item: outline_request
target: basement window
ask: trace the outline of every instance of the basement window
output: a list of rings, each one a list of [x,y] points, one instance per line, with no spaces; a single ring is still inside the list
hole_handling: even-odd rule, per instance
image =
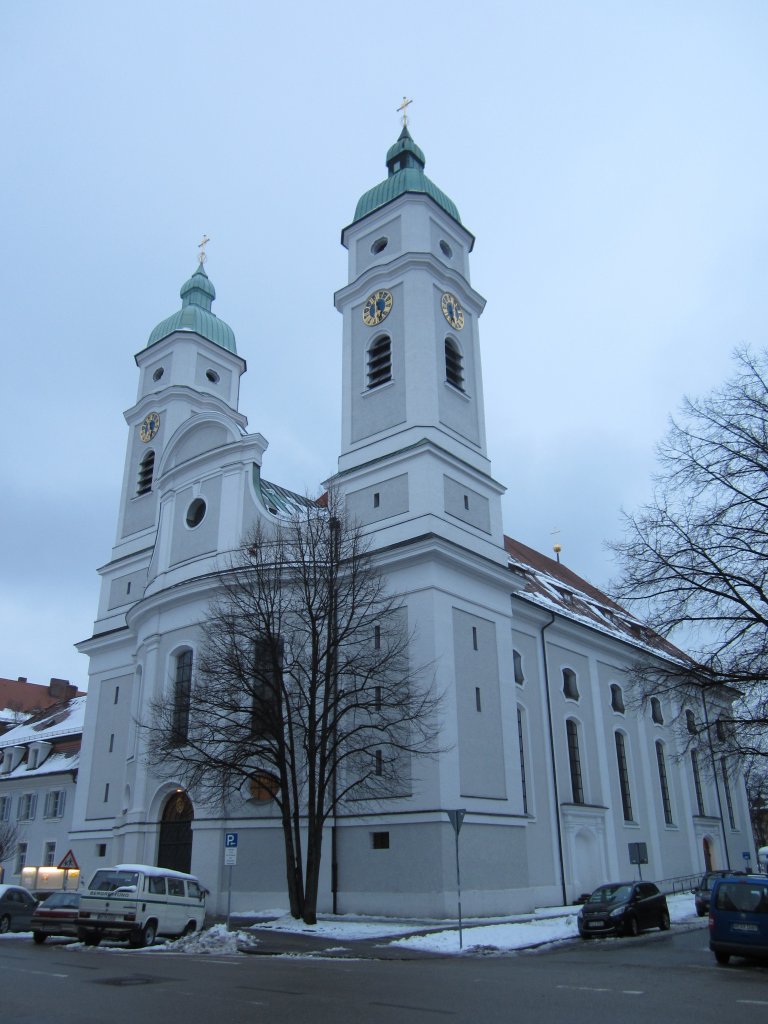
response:
[[[372,849],[380,849],[390,849],[390,833],[386,831],[371,832]]]

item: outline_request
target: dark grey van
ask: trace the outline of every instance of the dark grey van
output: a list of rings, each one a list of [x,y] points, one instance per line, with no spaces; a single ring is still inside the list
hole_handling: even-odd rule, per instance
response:
[[[710,947],[718,964],[727,965],[731,956],[768,958],[768,876],[745,876],[716,879],[712,891],[709,916]]]

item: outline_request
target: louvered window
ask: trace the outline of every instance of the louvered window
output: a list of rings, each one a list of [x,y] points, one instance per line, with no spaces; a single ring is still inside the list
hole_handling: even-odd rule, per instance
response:
[[[148,450],[140,462],[137,486],[137,496],[145,494],[151,491],[154,468],[155,454],[153,450]]]
[[[461,353],[456,343],[450,338],[445,338],[445,351],[446,381],[453,386],[462,391],[464,390],[464,385],[463,362]]]
[[[373,342],[368,352],[368,389],[374,388],[390,381],[392,377],[391,341],[386,335]]]

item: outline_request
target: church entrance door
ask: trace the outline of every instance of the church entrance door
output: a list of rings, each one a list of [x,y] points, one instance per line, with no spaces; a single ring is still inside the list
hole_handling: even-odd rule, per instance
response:
[[[157,860],[157,866],[189,873],[191,869],[192,847],[192,822],[194,815],[192,803],[186,793],[173,793],[166,802],[162,814]]]

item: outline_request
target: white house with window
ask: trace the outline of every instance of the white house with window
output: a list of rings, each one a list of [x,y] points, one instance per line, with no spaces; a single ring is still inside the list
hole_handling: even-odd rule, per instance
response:
[[[649,853],[643,876],[662,880],[741,861],[752,848],[743,786],[729,765],[714,764],[706,749],[685,750],[673,725],[681,709],[658,704],[638,712],[628,691],[627,670],[641,651],[663,658],[669,650],[631,616],[564,566],[504,536],[501,509],[503,486],[492,477],[486,434],[478,324],[486,302],[469,282],[473,238],[454,204],[424,173],[425,156],[405,128],[386,156],[387,178],[363,194],[341,239],[348,253],[348,278],[333,299],[340,316],[341,438],[336,468],[328,480],[367,533],[413,635],[413,665],[433,664],[438,688],[444,695],[442,753],[414,766],[406,791],[338,816],[333,846],[327,841],[320,909],[446,917],[455,909],[454,835],[447,811],[462,809],[463,900],[469,914],[501,914],[574,899],[601,881],[635,877],[629,849],[642,842]],[[201,262],[181,290],[182,307],[155,327],[136,355],[139,385],[135,404],[125,413],[128,431],[115,545],[105,565],[93,634],[78,647],[91,658],[80,777],[72,826],[72,846],[84,872],[105,858],[193,870],[210,890],[213,911],[226,909],[230,876],[224,862],[224,832],[239,833],[238,864],[232,875],[232,909],[285,906],[282,833],[269,786],[258,780],[225,807],[205,805],[177,779],[148,771],[139,720],[159,692],[174,696],[173,728],[183,742],[205,615],[217,572],[254,523],[272,524],[307,500],[265,480],[261,470],[268,443],[239,410],[239,381],[246,368],[231,328],[213,313],[214,288]],[[290,312],[285,330],[304,329]],[[289,380],[285,400],[301,400]],[[694,728],[702,709],[690,708]]]
[[[4,880],[24,885],[34,892],[40,893],[78,885],[78,872],[70,860],[67,867],[59,867],[70,851],[69,835],[78,771],[86,698],[82,696],[61,703],[29,717],[26,721],[0,736],[0,824],[15,830],[16,844],[10,856],[2,866]]]

